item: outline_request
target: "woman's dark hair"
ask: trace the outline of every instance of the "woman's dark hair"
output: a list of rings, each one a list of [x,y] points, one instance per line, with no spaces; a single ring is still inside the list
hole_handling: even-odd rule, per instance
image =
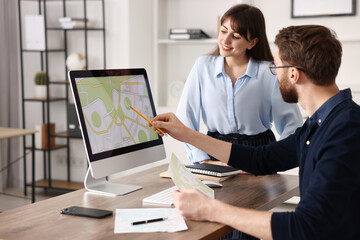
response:
[[[238,33],[248,41],[253,39],[258,38],[258,42],[251,50],[247,50],[247,55],[257,60],[273,61],[273,57],[270,48],[267,38],[266,34],[265,25],[265,21],[264,17],[262,13],[258,8],[245,4],[240,4],[232,7],[222,16],[221,21],[221,26],[224,21],[230,18],[231,24],[232,29]],[[218,46],[217,49],[210,54],[216,56],[221,54]]]

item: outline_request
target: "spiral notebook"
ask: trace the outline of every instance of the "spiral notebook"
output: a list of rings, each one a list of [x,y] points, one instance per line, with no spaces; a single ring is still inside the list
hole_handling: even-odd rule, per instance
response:
[[[203,164],[186,165],[186,168],[190,170],[193,174],[194,173],[213,176],[220,177],[235,175],[242,172],[242,170],[239,170],[229,166],[225,166],[213,164],[201,163]]]
[[[235,176],[236,175],[231,175],[223,177],[219,177],[207,175],[202,174],[192,173],[201,180],[213,181],[220,182],[220,183],[226,180]],[[168,172],[167,171],[163,171],[165,172],[160,173],[160,177],[165,178],[171,178]]]

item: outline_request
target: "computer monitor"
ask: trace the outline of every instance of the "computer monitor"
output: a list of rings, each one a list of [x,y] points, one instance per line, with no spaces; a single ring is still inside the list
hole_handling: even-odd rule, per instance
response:
[[[84,182],[85,187],[88,191],[116,195],[122,195],[143,188],[139,186],[107,182],[107,176],[164,159],[166,156],[162,138],[150,127],[145,119],[132,109],[133,108],[150,120],[156,115],[155,108],[150,89],[148,78],[145,69],[113,69],[109,70],[91,70],[69,71],[69,78],[72,91],[88,160],[89,166]]]

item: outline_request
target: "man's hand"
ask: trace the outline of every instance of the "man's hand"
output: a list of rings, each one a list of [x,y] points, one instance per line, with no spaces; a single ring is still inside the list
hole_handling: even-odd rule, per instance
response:
[[[261,239],[272,239],[271,224],[271,220],[272,212],[247,209],[233,206],[215,199],[210,198],[196,189],[185,189],[180,191],[174,191],[172,194],[174,205],[181,215],[187,220],[203,221],[218,222]]]
[[[185,219],[190,220],[203,221],[210,220],[208,217],[209,212],[211,212],[211,206],[213,199],[210,198],[196,189],[185,189],[180,191],[178,190],[173,192],[172,195],[173,201],[175,206],[179,212]]]
[[[163,132],[168,134],[172,137],[182,142],[188,143],[194,146],[225,163],[227,163],[229,158],[232,144],[227,142],[222,141],[208,136],[202,133],[193,130],[187,127],[177,118],[175,114],[171,113],[164,113],[166,114],[161,114],[152,119],[152,124],[149,124],[149,126],[160,128]],[[159,135],[163,136],[163,134],[158,131]]]
[[[166,114],[161,114],[152,119],[152,125],[153,127],[157,127],[161,129],[172,137],[182,142],[186,142],[188,136],[187,135],[188,132],[191,132],[191,129],[188,128],[183,124],[181,122],[176,116],[175,114],[171,113],[164,113]],[[163,133],[158,132],[162,137]]]

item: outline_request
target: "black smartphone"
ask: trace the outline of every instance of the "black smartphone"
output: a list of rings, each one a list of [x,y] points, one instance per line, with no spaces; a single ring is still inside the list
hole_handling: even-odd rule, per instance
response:
[[[80,216],[95,218],[104,218],[104,217],[112,215],[113,213],[112,211],[100,209],[90,208],[76,206],[72,206],[61,210],[60,213],[64,214]]]

